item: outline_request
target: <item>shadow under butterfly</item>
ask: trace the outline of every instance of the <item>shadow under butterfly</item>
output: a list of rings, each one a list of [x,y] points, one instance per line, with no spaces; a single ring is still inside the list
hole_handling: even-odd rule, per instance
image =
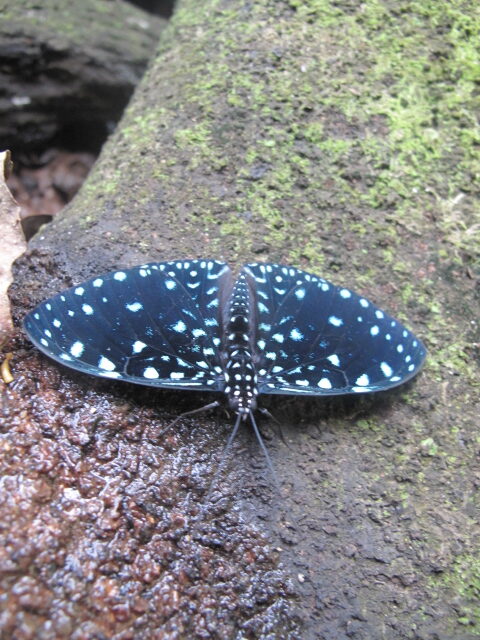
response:
[[[274,470],[254,418],[258,395],[330,396],[384,391],[406,382],[420,371],[427,351],[420,340],[399,322],[364,297],[307,272],[289,266],[255,263],[244,266],[235,281],[228,265],[220,261],[204,259],[150,263],[96,277],[44,301],[25,317],[24,327],[33,344],[51,358],[71,368],[91,375],[155,387],[223,393],[237,417],[226,446],[227,452],[243,420],[250,420],[269,467]],[[216,401],[178,417],[171,426],[181,417],[219,406],[220,402]]]

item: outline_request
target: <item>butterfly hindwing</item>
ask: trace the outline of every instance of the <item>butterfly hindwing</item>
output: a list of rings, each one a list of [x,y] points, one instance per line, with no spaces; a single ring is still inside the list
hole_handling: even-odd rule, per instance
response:
[[[316,276],[294,268],[271,264],[251,264],[244,267],[254,292],[256,308],[256,363],[259,393],[278,394],[330,395],[384,390],[401,384],[418,373],[425,357],[425,349],[422,343],[400,323],[366,299],[345,288],[338,287]]]
[[[219,351],[220,341],[220,292],[230,280],[231,272],[226,264],[212,260],[191,260],[148,264],[99,276],[44,301],[25,318],[25,328],[30,338],[44,353],[71,368],[98,376],[119,379],[151,386],[221,391],[224,387]]]

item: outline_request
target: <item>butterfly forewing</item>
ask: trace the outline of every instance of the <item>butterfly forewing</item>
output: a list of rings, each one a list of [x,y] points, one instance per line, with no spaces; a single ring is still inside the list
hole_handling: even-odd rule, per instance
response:
[[[94,375],[119,379],[146,385],[220,391],[225,387],[219,352],[220,315],[219,300],[220,291],[230,282],[231,272],[227,265],[218,261],[193,260],[147,264],[107,274],[90,280],[43,302],[25,318],[25,328],[32,341],[49,356],[72,368]]]
[[[320,278],[297,269],[273,264],[250,264],[245,267],[256,297],[256,367],[259,378],[258,393],[283,394],[329,395],[383,390],[400,384],[417,374],[425,357],[425,349],[422,343],[400,323],[366,299],[345,288],[338,287]]]

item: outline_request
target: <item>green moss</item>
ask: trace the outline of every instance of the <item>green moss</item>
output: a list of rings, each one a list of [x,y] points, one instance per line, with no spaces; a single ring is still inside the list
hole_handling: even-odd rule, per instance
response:
[[[452,597],[456,600],[462,599],[462,603],[457,609],[457,622],[468,627],[470,632],[475,634],[475,637],[480,636],[480,560],[477,555],[462,554],[456,558],[446,573],[440,577],[431,580],[432,585],[436,590],[440,589],[448,591]]]
[[[201,122],[190,128],[186,129],[182,129],[175,131],[174,136],[176,142],[180,149],[184,149],[188,147],[196,147],[200,148],[205,152],[210,141],[210,131],[208,126],[205,122]]]
[[[39,42],[44,47],[59,51],[75,50],[81,54],[88,51],[90,56],[96,57],[96,64],[103,65],[101,49],[109,54],[120,51],[119,36],[125,29],[125,25],[129,25],[128,43],[130,59],[135,61],[147,60],[151,52],[152,40],[155,36],[153,30],[156,24],[159,32],[164,21],[150,15],[150,29],[131,27],[136,24],[144,24],[146,14],[141,10],[128,5],[117,5],[94,0],[86,0],[59,11],[59,3],[55,0],[43,0],[42,3],[32,3],[30,7],[26,7],[25,3],[11,3],[7,15],[2,6],[2,19],[5,24],[8,19],[8,29],[10,33],[22,33],[33,42]]]
[[[438,445],[432,437],[428,437],[420,442],[420,446],[424,455],[433,456],[437,455],[439,450],[438,449]]]
[[[356,426],[363,431],[369,431],[375,433],[384,432],[384,425],[382,425],[375,420],[375,418],[371,418],[369,419],[361,419],[356,422]]]

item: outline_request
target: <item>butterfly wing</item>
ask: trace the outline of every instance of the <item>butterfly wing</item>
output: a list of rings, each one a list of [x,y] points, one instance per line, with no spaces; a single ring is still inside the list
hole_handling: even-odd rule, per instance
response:
[[[244,267],[252,288],[255,292],[257,320],[256,355],[259,393],[276,394],[333,395],[384,390],[398,385],[413,377],[422,366],[426,353],[424,345],[404,326],[370,301],[345,288],[338,287],[318,277],[297,269],[273,264],[251,264]]]
[[[186,261],[151,263],[97,277],[61,293],[43,302],[25,317],[24,326],[31,341],[48,356],[69,367],[92,375],[118,379],[149,386],[203,390],[222,391],[225,385],[219,354],[220,338],[220,319],[219,298],[222,288],[231,281],[231,272],[227,265],[218,261],[192,260]]]

